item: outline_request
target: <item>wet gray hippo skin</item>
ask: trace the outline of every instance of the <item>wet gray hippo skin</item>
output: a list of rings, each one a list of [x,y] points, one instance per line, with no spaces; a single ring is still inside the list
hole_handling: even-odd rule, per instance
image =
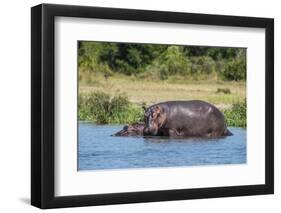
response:
[[[118,132],[113,135],[115,136],[141,136],[143,135],[143,131],[145,126],[145,123],[143,122],[139,122],[129,125],[125,125],[122,130],[121,130]]]
[[[213,138],[232,135],[232,133],[227,129],[224,116],[216,107],[206,102],[197,100],[191,101],[169,101],[156,104],[149,107],[145,112],[145,127],[143,131],[144,135],[153,136],[160,136],[183,137],[213,137]]]

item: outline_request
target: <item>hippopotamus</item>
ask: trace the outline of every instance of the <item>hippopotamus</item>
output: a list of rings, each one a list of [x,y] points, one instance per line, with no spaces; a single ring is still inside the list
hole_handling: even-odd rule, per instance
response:
[[[169,101],[155,104],[146,109],[144,117],[145,126],[142,133],[146,136],[158,136],[181,137],[202,137],[215,138],[225,136],[230,136],[233,134],[227,129],[224,116],[221,111],[211,104],[203,101],[197,100],[193,100],[189,101]]]
[[[134,123],[130,125],[125,125],[122,130],[121,130],[118,132],[113,135],[115,136],[141,136],[143,135],[143,131],[145,127],[145,123],[143,122],[137,122],[135,123]]]

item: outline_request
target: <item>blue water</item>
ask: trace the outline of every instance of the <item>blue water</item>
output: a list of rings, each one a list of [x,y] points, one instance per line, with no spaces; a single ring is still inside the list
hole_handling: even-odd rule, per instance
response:
[[[193,166],[227,164],[241,164],[246,163],[246,129],[240,128],[229,128],[234,135],[233,136],[217,139],[175,139],[152,137],[154,138],[132,137],[117,137],[111,135],[123,128],[123,126],[107,125],[97,125],[89,123],[79,123],[78,159],[78,170],[90,170],[113,169],[138,168],[165,167]]]

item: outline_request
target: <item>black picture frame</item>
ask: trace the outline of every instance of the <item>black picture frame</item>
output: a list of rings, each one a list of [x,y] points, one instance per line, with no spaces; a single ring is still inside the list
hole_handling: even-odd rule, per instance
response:
[[[270,194],[274,193],[274,19],[264,18],[200,14],[172,12],[108,8],[96,7],[42,4],[31,8],[31,204],[37,207],[45,209],[50,208],[70,207],[113,204],[147,202],[205,198],[215,198],[220,197]],[[55,110],[54,59],[54,18],[59,16],[69,17],[92,18],[154,22],[192,24],[226,26],[248,27],[253,28],[264,28],[266,33],[265,64],[266,105],[265,144],[265,184],[260,185],[230,186],[209,188],[185,189],[121,193],[103,194],[63,196],[56,197],[54,194],[55,184],[54,156]]]

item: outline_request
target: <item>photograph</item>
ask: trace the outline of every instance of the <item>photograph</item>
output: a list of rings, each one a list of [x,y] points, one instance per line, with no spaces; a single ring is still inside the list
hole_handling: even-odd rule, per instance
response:
[[[41,209],[104,205],[201,199],[272,194],[274,193],[274,19],[249,14],[231,15],[208,12],[201,13],[189,11],[136,9],[124,7],[104,7],[76,5],[41,4],[31,7],[31,166],[31,204]]]
[[[179,44],[135,43],[126,42],[94,41],[78,40],[77,45],[77,68],[78,84],[77,117],[78,138],[77,171],[125,169],[140,169],[173,167],[212,166],[243,164],[247,164],[247,48],[243,47],[195,46]]]

